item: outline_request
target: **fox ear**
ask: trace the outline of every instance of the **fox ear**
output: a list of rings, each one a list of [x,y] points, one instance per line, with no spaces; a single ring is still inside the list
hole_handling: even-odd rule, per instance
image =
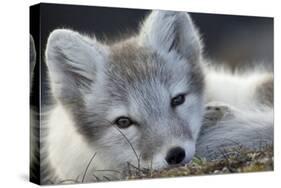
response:
[[[63,29],[57,29],[51,33],[48,39],[46,51],[46,60],[48,68],[51,84],[51,88],[53,93],[55,97],[61,100],[71,100],[76,99],[89,89],[91,85],[95,80],[97,72],[100,66],[102,66],[105,60],[105,48],[95,40],[87,38],[74,31]]]
[[[161,50],[167,52],[176,51],[180,55],[190,60],[197,60],[201,55],[201,44],[199,35],[190,17],[187,13],[183,12],[167,11],[162,11],[158,10],[152,12],[144,22],[139,35],[141,43],[148,45],[157,50]]]

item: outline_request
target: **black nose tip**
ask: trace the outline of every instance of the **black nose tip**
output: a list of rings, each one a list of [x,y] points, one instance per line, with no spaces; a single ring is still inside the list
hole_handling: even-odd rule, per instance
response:
[[[166,160],[169,165],[173,165],[181,163],[184,160],[185,156],[185,150],[183,148],[179,147],[175,147],[175,148],[170,149],[165,159],[166,159]]]

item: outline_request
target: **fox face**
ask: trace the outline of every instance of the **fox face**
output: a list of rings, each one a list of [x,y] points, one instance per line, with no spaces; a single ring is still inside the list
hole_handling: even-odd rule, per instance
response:
[[[138,34],[127,39],[110,45],[89,38],[71,30],[59,29],[52,32],[48,40],[46,52],[46,60],[48,67],[52,93],[59,105],[61,105],[74,122],[77,133],[81,135],[99,159],[105,168],[112,169],[120,168],[124,169],[128,163],[136,166],[140,163],[142,167],[158,169],[178,164],[186,163],[191,160],[195,152],[195,145],[201,125],[201,121],[203,114],[203,101],[204,79],[201,67],[201,45],[199,35],[188,14],[182,12],[162,11],[153,11],[144,21]]]

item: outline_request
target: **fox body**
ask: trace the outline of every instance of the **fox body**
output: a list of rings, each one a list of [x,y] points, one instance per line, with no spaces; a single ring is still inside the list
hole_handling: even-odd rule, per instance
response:
[[[80,181],[94,181],[96,177],[106,177],[110,179],[119,179],[128,175],[128,170],[135,167],[160,169],[175,165],[188,163],[195,154],[208,158],[214,158],[216,149],[230,140],[250,148],[256,148],[255,141],[262,139],[269,143],[273,141],[273,79],[271,73],[254,71],[242,74],[233,74],[210,67],[204,60],[202,56],[202,44],[197,30],[188,14],[182,12],[164,11],[153,11],[145,20],[140,29],[139,33],[125,40],[111,44],[106,44],[73,31],[65,29],[59,29],[52,32],[48,40],[46,51],[46,61],[49,73],[51,91],[56,103],[46,117],[41,142],[41,183],[47,183],[73,179]]]

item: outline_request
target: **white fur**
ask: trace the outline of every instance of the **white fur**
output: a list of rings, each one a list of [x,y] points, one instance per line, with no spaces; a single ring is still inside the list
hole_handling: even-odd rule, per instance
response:
[[[195,28],[189,15],[184,12],[179,12],[176,14],[172,11],[160,11],[153,11],[144,23],[141,30],[139,38],[139,44],[144,45],[148,45],[152,48],[160,50],[163,50],[164,53],[167,53],[174,40],[175,31],[183,33],[180,37],[178,44],[182,53],[188,58],[197,54],[198,56],[201,51],[200,37],[197,32],[196,28]]]
[[[110,120],[112,123],[115,119],[116,121],[116,118],[121,117],[128,117],[128,115],[126,107],[118,106],[120,107],[117,107],[108,112],[106,116],[108,120]]]
[[[49,154],[48,159],[51,165],[55,167],[56,171],[55,172],[58,177],[62,180],[72,179],[75,180],[79,175],[80,181],[84,173],[85,169],[89,162],[91,158],[95,153],[95,148],[89,147],[89,146],[82,137],[81,135],[77,134],[77,131],[74,126],[70,116],[67,113],[59,104],[54,110],[52,110],[48,124],[49,133],[46,138],[46,149]],[[99,155],[97,155],[94,160],[94,166],[98,168],[101,163],[98,162]]]
[[[256,107],[257,103],[254,101],[256,92],[256,88],[258,84],[262,82],[270,73],[255,72],[255,71],[248,73],[242,74],[236,73],[233,74],[226,70],[222,69],[217,69],[207,68],[205,69],[206,83],[206,103],[214,101],[219,101],[227,104],[241,109],[250,108]]]
[[[153,129],[154,135],[162,138],[164,143],[154,156],[152,164],[153,168],[160,169],[168,166],[165,157],[170,148],[177,146],[185,148],[186,156],[183,162],[188,162],[195,153],[195,142],[199,134],[204,104],[215,101],[225,103],[233,108],[235,118],[223,119],[215,126],[207,129],[207,134],[199,138],[196,149],[198,154],[205,156],[209,155],[206,151],[207,146],[214,150],[221,145],[222,140],[226,138],[237,140],[243,144],[250,147],[254,139],[260,138],[272,140],[273,133],[273,109],[260,108],[253,99],[257,85],[263,79],[263,75],[255,72],[247,75],[232,75],[224,71],[218,71],[207,67],[203,70],[206,77],[206,88],[205,95],[206,99],[203,103],[203,98],[194,94],[189,94],[189,80],[188,76],[181,79],[167,91],[157,80],[152,83],[156,86],[152,89],[159,89],[156,98],[160,98],[170,108],[170,98],[183,92],[187,94],[185,103],[174,110],[181,119],[188,120],[188,127],[191,131],[192,139],[182,135],[176,138],[172,134],[173,128],[169,119],[164,117],[156,122],[152,122],[151,126],[158,126],[157,132]],[[48,41],[46,57],[50,75],[52,92],[56,98],[73,100],[81,93],[87,109],[100,108],[94,105],[96,101],[107,97],[103,87],[105,76],[102,70],[106,68],[107,60],[110,50],[95,40],[91,40],[75,32],[68,30],[57,30],[51,34]],[[124,138],[120,139],[120,132],[114,127],[104,134],[98,144],[89,144],[77,131],[71,116],[58,101],[57,107],[51,113],[47,122],[48,134],[44,141],[46,145],[45,149],[48,154],[48,161],[54,169],[57,176],[61,179],[75,179],[82,176],[87,165],[93,154],[97,154],[91,167],[89,176],[97,169],[106,170],[113,170],[118,169],[127,162],[137,165],[137,160],[134,152],[129,144],[119,146],[127,142]],[[154,11],[144,23],[137,40],[139,45],[148,47],[161,55],[171,69],[177,66],[183,69],[192,71],[191,64],[201,60],[201,47],[200,38],[188,14],[163,11]],[[137,119],[140,110],[138,96],[130,96],[128,106],[117,106],[113,104],[116,108],[103,115],[112,121],[117,117],[129,115]],[[89,91],[76,84],[76,77],[67,72],[70,65],[73,69],[74,73],[86,79],[96,81]],[[120,131],[133,143],[139,136],[137,128],[133,126]],[[179,32],[180,38],[175,49],[169,50],[173,44],[175,37]],[[58,57],[58,50],[68,57],[62,63]],[[151,161],[141,161],[144,167],[150,166]],[[111,151],[118,152],[116,156],[110,155]],[[163,104],[163,113],[170,110],[165,109]],[[87,181],[93,180],[88,176]],[[99,145],[106,146],[102,149]],[[257,106],[259,110],[254,111]],[[259,130],[257,135],[255,131]],[[137,154],[141,152],[136,150]],[[96,151],[103,151],[102,153]]]
[[[179,109],[178,107],[177,112],[180,116],[188,118],[190,122],[189,125],[188,125],[191,130],[193,138],[196,139],[198,136],[202,122],[201,121],[201,117],[203,113],[204,109],[203,110],[202,98],[191,94],[188,94],[186,97],[185,105],[179,106]]]
[[[78,95],[77,91],[83,92],[86,91],[82,88],[80,83],[79,87],[75,82],[75,78],[69,73],[68,74],[68,69],[71,69],[73,74],[78,74],[86,79],[90,80],[94,80],[95,71],[96,72],[100,71],[106,61],[106,58],[108,54],[107,48],[100,43],[98,43],[95,39],[91,39],[84,36],[83,37],[78,33],[70,30],[64,29],[57,29],[51,33],[48,39],[48,43],[46,51],[46,60],[48,67],[49,72],[52,76],[50,77],[52,86],[51,85],[52,93],[57,97],[74,97]],[[62,54],[67,54],[67,57],[63,61],[58,58],[58,52]],[[76,88],[78,87],[78,91]]]

